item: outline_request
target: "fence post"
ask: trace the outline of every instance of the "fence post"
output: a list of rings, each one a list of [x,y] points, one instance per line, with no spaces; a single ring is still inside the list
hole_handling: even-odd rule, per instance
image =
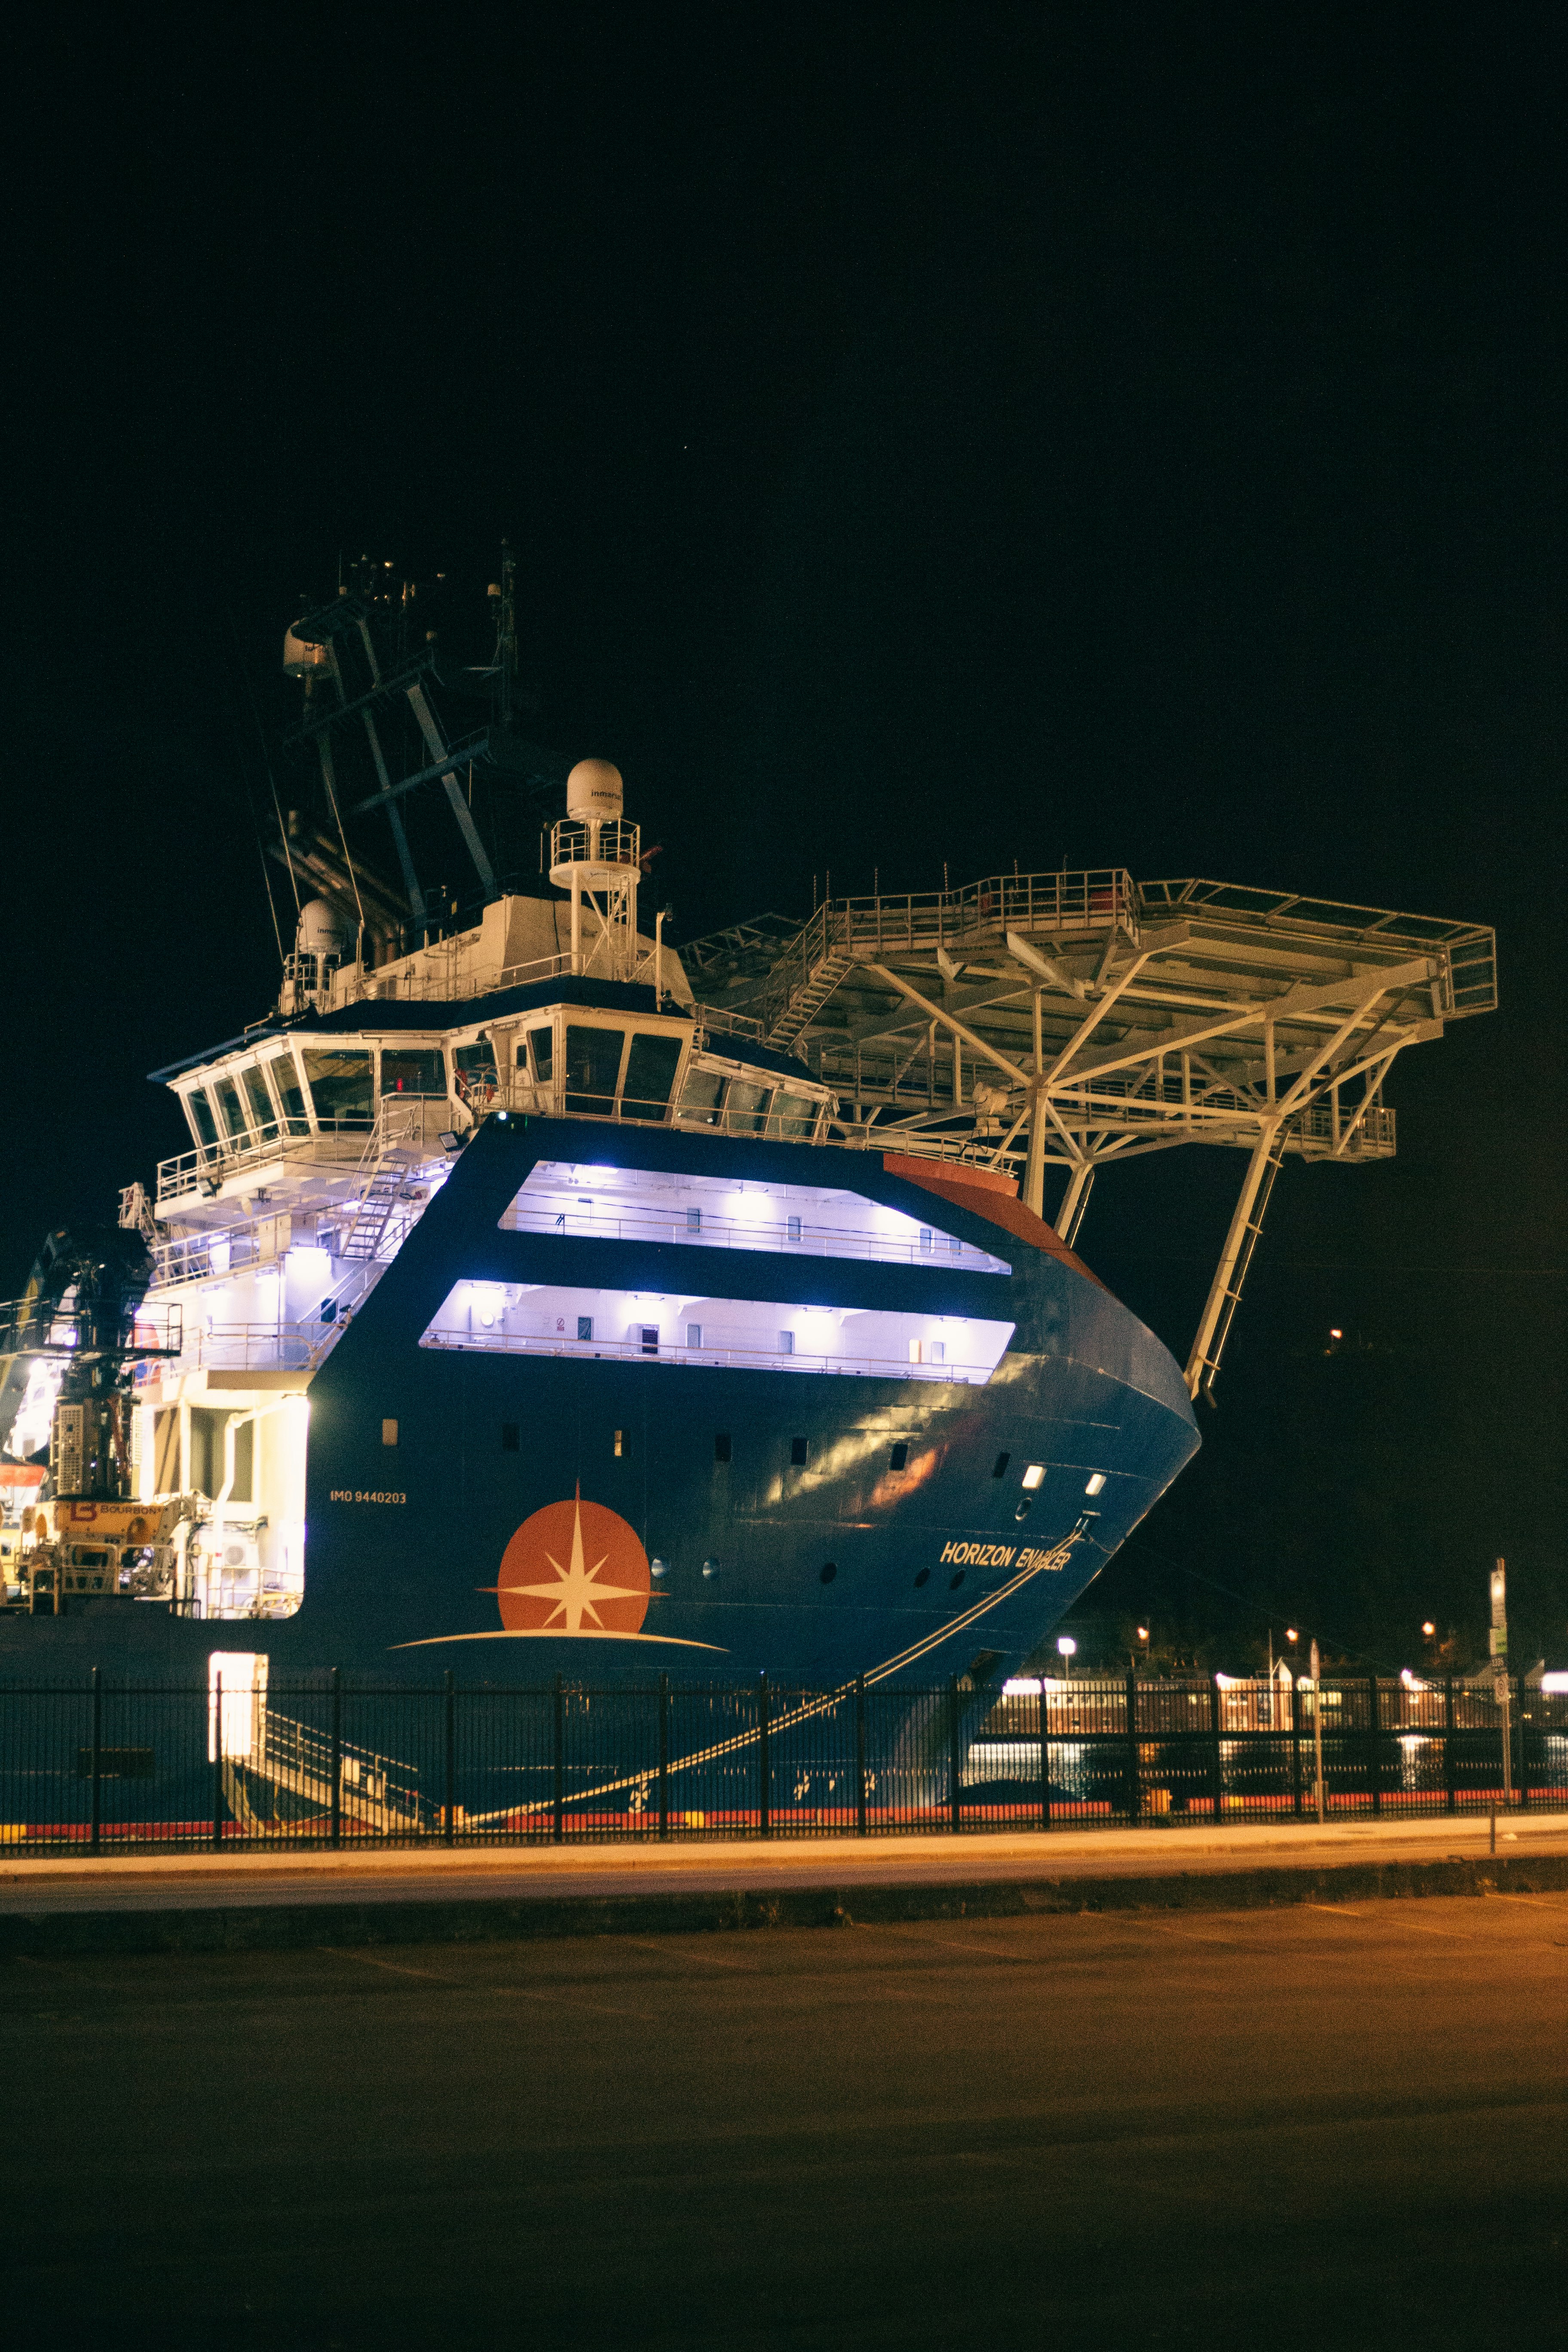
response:
[[[1141,1817],[1141,1775],[1137,1715],[1138,1697],[1135,1674],[1130,1671],[1126,1677],[1125,1697],[1127,1735],[1126,1774],[1126,1801],[1129,1822],[1135,1824]]]
[[[1224,1815],[1224,1801],[1221,1700],[1218,1681],[1211,1675],[1209,1682],[1211,1755],[1211,1790],[1213,1815],[1216,1822]]]
[[[335,1850],[341,1843],[342,1820],[342,1696],[341,1670],[335,1665],[331,1670],[330,1724],[331,1844]],[[221,1748],[221,1704],[220,1700],[220,1735],[219,1745]]]
[[[100,1669],[95,1664],[90,1670],[90,1820],[89,1850],[97,1854],[100,1843],[101,1726]]]
[[[1042,1830],[1048,1831],[1051,1825],[1049,1776],[1049,1745],[1047,1732],[1047,1706],[1045,1673],[1041,1666],[1037,1704],[1037,1718],[1039,1740],[1039,1799]]]
[[[558,1844],[563,1842],[564,1783],[564,1698],[562,1675],[558,1670],[553,1676],[552,1696],[552,1841]]]
[[[758,1793],[759,1834],[763,1837],[772,1837],[770,1718],[770,1695],[766,1672],[759,1674],[757,1700],[759,1785]]]
[[[857,1676],[855,1723],[856,1755],[856,1832],[862,1837],[867,1833],[866,1700],[865,1675]]]
[[[1369,1719],[1370,1784],[1373,1816],[1380,1816],[1382,1809],[1381,1769],[1379,1721],[1379,1692],[1377,1677],[1374,1674],[1368,1679]]]
[[[950,1791],[950,1829],[955,1832],[960,1832],[962,1825],[961,1802],[960,1707],[957,1677],[952,1677],[949,1684],[948,1697]]]
[[[1292,1669],[1290,1693],[1291,1780],[1293,1815],[1300,1820],[1303,1812],[1303,1794],[1301,1767],[1300,1712],[1300,1676]]]
[[[1456,1737],[1456,1717],[1454,1678],[1451,1673],[1445,1676],[1445,1720],[1444,1761],[1446,1790],[1446,1810],[1450,1816],[1457,1811]]]
[[[1527,1685],[1522,1673],[1517,1682],[1518,1762],[1517,1783],[1521,1808],[1528,1808],[1529,1795],[1526,1768],[1526,1727],[1525,1703]]]
[[[669,1740],[669,1685],[668,1673],[660,1673],[658,1692],[658,1835],[661,1840],[668,1840],[669,1822],[668,1780]]]
[[[455,1843],[456,1778],[456,1749],[455,1690],[453,1672],[449,1667],[444,1674],[445,1822],[444,1831],[445,1843],[449,1847]]]

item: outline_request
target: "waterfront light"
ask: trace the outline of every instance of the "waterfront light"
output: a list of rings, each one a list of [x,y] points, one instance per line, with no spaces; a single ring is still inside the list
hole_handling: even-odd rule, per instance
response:
[[[1065,1657],[1070,1657],[1076,1654],[1078,1647],[1076,1639],[1065,1635],[1058,1638],[1057,1645],[1059,1654]]]
[[[1434,1621],[1424,1621],[1421,1629],[1424,1636],[1428,1639],[1434,1638],[1436,1632],[1436,1626]]]

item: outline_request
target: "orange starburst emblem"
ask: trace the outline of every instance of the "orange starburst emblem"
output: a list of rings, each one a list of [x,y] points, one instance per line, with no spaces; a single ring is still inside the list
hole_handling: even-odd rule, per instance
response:
[[[647,1553],[630,1524],[607,1507],[581,1498],[580,1485],[573,1500],[549,1504],[531,1515],[514,1533],[504,1551],[496,1589],[503,1625],[508,1632],[591,1635],[597,1633],[637,1633],[641,1629],[648,1609],[652,1580]]]

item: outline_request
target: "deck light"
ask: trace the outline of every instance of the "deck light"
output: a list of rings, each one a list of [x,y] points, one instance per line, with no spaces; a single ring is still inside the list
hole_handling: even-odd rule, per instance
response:
[[[1102,1490],[1107,1483],[1105,1474],[1096,1472],[1089,1477],[1085,1489],[1086,1494],[1091,1496],[1098,1496]]]
[[[1045,1475],[1045,1465],[1032,1463],[1026,1467],[1021,1483],[1025,1491],[1032,1492],[1039,1487]]]

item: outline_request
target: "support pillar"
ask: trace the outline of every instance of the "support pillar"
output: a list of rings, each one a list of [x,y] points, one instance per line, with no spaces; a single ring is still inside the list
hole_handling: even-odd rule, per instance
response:
[[[1037,1082],[1030,1089],[1031,1113],[1023,1191],[1024,1205],[1043,1218],[1043,1177],[1047,1117],[1043,1087]]]
[[[1189,1395],[1212,1383],[1260,1224],[1278,1164],[1282,1122],[1278,1120],[1264,1124],[1252,1154],[1192,1348],[1184,1376]]]

